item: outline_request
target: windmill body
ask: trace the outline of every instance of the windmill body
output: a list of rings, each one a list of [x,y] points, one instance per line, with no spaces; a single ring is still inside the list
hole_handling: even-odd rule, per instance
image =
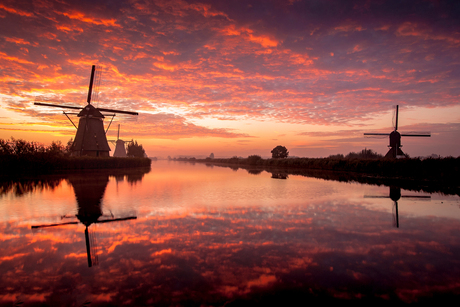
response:
[[[401,149],[402,145],[401,144],[401,136],[418,137],[430,137],[432,134],[402,134],[398,132],[398,123],[399,107],[397,104],[396,109],[396,113],[394,131],[388,134],[384,133],[364,133],[365,136],[380,136],[385,135],[389,136],[389,150],[385,156],[385,158],[396,158],[399,156],[405,156],[404,152]]]
[[[79,120],[77,131],[72,148],[72,156],[93,156],[108,157],[109,155],[110,148],[108,144],[103,123],[104,115],[90,104],[89,104],[78,114]]]
[[[127,157],[126,147],[125,144],[127,143],[131,143],[120,139],[120,125],[118,125],[118,129],[117,140],[115,141],[109,141],[115,144],[115,150],[113,156],[114,157]]]
[[[71,151],[71,156],[86,156],[109,157],[110,147],[109,147],[103,122],[104,116],[101,112],[121,113],[131,115],[138,115],[138,113],[134,112],[100,108],[96,108],[91,104],[91,100],[93,84],[96,67],[93,64],[92,68],[87,101],[88,104],[85,107],[65,106],[43,103],[35,103],[35,105],[81,110],[78,115],[79,119],[77,130],[72,147]],[[66,116],[68,115],[64,112]]]
[[[403,156],[404,154],[402,150],[401,149],[402,145],[401,144],[401,135],[398,131],[394,131],[389,134],[389,145],[390,149],[389,150],[385,156],[385,158],[395,158],[398,156]]]
[[[115,150],[113,156],[116,157],[127,157],[127,155],[125,145],[125,141],[119,139],[116,141],[116,145]]]

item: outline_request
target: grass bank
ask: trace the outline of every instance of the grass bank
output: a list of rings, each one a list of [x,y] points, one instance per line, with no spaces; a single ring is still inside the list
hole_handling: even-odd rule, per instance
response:
[[[460,179],[458,175],[460,170],[460,158],[399,159],[395,160],[383,159],[345,159],[323,158],[299,158],[277,159],[263,159],[258,156],[250,156],[247,158],[239,158],[235,157],[227,159],[180,159],[185,161],[226,165],[236,167],[246,168],[250,167],[271,168],[279,168],[295,170],[322,170],[358,173],[387,178],[402,178],[420,180],[437,181],[457,185],[460,183]]]
[[[105,169],[133,168],[138,167],[150,167],[152,161],[148,158],[128,158],[106,157],[102,158],[98,157],[77,157],[55,156],[44,154],[34,154],[32,155],[8,155],[0,156],[0,168],[2,176],[7,176],[25,174],[49,174],[59,172],[74,170]]]

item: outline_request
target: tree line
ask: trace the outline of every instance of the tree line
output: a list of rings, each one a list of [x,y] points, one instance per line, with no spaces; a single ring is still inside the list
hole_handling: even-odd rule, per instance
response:
[[[377,153],[370,149],[369,149],[364,148],[361,152],[351,152],[344,156],[343,154],[330,155],[328,158],[331,159],[380,159],[384,157],[383,155]],[[289,153],[288,149],[284,146],[278,145],[271,151],[273,160],[274,159],[283,159],[288,157]]]

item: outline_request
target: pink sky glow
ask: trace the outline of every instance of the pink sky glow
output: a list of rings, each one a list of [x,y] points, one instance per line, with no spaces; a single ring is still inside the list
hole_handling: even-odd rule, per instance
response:
[[[267,158],[276,145],[285,145],[293,156],[320,157],[370,148],[381,154],[387,153],[387,138],[364,138],[364,132],[391,132],[394,106],[400,105],[399,132],[431,132],[431,138],[402,138],[403,150],[411,156],[460,156],[460,4],[456,1],[350,1],[328,0],[323,1],[279,0],[239,1],[217,0],[187,1],[183,0],[63,1],[49,0],[27,1],[2,0],[0,7],[0,139],[18,138],[47,144],[60,139],[64,144],[75,135],[75,129],[60,109],[35,106],[34,102],[79,106],[85,106],[91,65],[102,67],[102,76],[94,104],[100,107],[140,112],[138,117],[117,115],[108,133],[108,140],[116,140],[117,126],[121,126],[121,139],[135,139],[144,146],[149,156],[165,157],[182,155],[226,157],[257,154]]]

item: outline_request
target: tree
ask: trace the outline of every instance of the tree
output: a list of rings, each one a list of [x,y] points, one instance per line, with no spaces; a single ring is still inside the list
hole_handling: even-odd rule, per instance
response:
[[[210,159],[214,159],[214,155],[212,152],[209,157]]]
[[[271,151],[272,155],[272,158],[276,158],[274,159],[281,158],[287,158],[289,154],[289,153],[286,147],[279,145],[278,145]]]
[[[128,144],[127,149],[127,156],[130,157],[144,157],[145,155],[145,150],[144,150],[142,145],[137,143],[137,141],[132,141]]]

